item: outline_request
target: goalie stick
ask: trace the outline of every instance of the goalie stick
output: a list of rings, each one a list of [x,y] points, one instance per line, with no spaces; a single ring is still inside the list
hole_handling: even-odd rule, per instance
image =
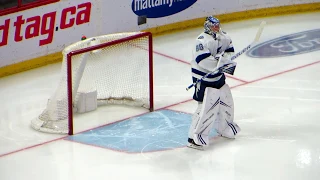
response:
[[[215,73],[226,71],[226,72],[230,71],[234,71],[234,69],[231,69],[236,67],[232,65],[234,64],[227,64],[218,68],[217,68],[211,72],[208,73],[201,78],[197,80],[197,81],[190,85],[186,88],[187,91],[197,84],[198,83],[202,81],[210,75],[217,74]],[[262,33],[264,27],[266,23],[265,21],[262,21],[260,24],[259,28],[256,34],[254,41],[246,47],[237,53],[233,56],[232,55],[231,60],[233,60],[237,58],[241,55],[247,51],[258,42]]]

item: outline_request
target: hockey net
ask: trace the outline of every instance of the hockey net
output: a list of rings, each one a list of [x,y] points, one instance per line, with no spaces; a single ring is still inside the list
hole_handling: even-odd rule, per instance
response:
[[[63,51],[63,58],[61,72],[61,79],[55,92],[48,101],[46,107],[40,115],[31,121],[31,126],[35,129],[39,131],[51,133],[63,133],[73,134],[73,113],[82,113],[95,110],[99,105],[115,104],[119,104],[143,107],[153,111],[153,78],[152,63],[152,34],[148,32],[131,32],[129,33],[123,33],[111,34],[97,37],[89,38],[73,44],[67,47]]]

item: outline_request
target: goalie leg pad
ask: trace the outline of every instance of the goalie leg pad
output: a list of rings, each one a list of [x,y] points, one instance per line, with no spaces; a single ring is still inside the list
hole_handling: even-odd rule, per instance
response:
[[[217,118],[216,122],[215,120],[214,127],[218,133],[222,136],[229,138],[235,138],[235,135],[240,132],[240,128],[237,124],[233,122],[234,120],[234,103],[230,88],[229,88],[228,84],[225,84],[220,90],[220,101],[219,118]]]
[[[192,121],[190,126],[188,135],[189,139],[193,139],[193,135],[195,130],[200,118],[200,114],[202,107],[202,103],[198,103],[198,106],[196,110],[192,116]]]
[[[212,88],[207,87],[204,94],[204,98],[201,110],[199,116],[197,120],[195,119],[197,122],[192,134],[193,134],[192,138],[196,144],[205,146],[209,145],[209,134],[213,126],[215,120],[217,119],[219,110],[220,94],[218,89]]]
[[[241,131],[240,127],[234,122],[232,123],[227,123],[228,126],[222,131],[221,136],[232,139],[234,139],[237,134]]]
[[[230,88],[228,84],[226,84],[220,88],[220,105],[225,108],[225,109],[228,113],[225,114],[229,114],[228,122],[232,123],[234,119],[234,103],[232,94]],[[220,110],[220,112],[224,110],[222,107]]]

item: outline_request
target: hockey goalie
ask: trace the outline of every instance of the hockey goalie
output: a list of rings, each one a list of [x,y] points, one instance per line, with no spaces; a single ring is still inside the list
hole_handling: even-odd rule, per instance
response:
[[[188,135],[188,147],[196,149],[203,150],[205,146],[209,146],[209,134],[212,129],[215,129],[219,135],[228,138],[234,138],[240,132],[240,128],[234,121],[234,107],[233,98],[229,87],[225,80],[226,78],[224,72],[231,74],[233,74],[237,62],[232,61],[231,58],[234,54],[234,48],[231,39],[226,32],[223,32],[220,27],[220,22],[217,18],[210,16],[206,18],[204,25],[204,31],[197,37],[193,52],[193,59],[191,63],[192,76],[193,82],[197,82],[197,80],[203,77],[203,76],[217,68],[227,65],[233,67],[226,71],[211,75],[201,81],[194,86],[194,92],[193,99],[198,102],[198,106],[192,117],[192,121]]]

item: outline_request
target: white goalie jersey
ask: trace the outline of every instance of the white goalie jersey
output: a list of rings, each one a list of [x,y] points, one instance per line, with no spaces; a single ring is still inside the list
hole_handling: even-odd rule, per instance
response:
[[[225,32],[221,31],[218,34],[210,35],[204,32],[199,35],[196,40],[193,51],[193,59],[191,63],[192,71],[192,77],[198,79],[202,78],[206,74],[213,71],[217,67],[219,62],[220,56],[229,56],[234,54],[234,50],[231,38]],[[202,82],[210,84],[220,80],[223,75],[225,74],[221,73],[217,73],[219,74],[209,76]]]

